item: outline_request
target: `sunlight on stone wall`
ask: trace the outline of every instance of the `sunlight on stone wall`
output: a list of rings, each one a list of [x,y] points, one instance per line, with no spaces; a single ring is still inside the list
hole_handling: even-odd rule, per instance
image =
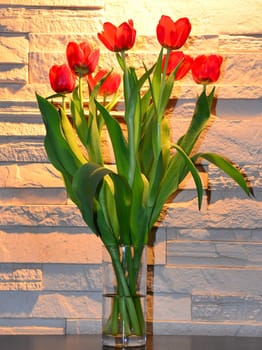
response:
[[[0,334],[56,334],[99,333],[101,313],[101,243],[85,225],[78,211],[68,199],[60,176],[48,161],[43,147],[44,127],[35,102],[35,92],[48,96],[52,93],[48,80],[48,72],[51,65],[64,63],[66,42],[89,40],[101,49],[100,67],[116,65],[114,54],[106,51],[99,42],[96,35],[105,20],[118,24],[132,17],[137,31],[136,45],[128,54],[131,64],[142,70],[142,60],[153,63],[159,48],[154,29],[162,13],[174,18],[189,17],[192,24],[192,33],[183,51],[193,56],[203,53],[218,53],[224,56],[223,72],[216,89],[217,99],[212,126],[206,133],[200,149],[222,153],[242,166],[251,182],[257,200],[249,199],[225,176],[209,165],[209,174],[201,174],[207,193],[202,210],[198,212],[193,183],[189,180],[184,183],[184,189],[167,208],[167,214],[159,224],[149,255],[148,319],[155,334],[262,335],[262,212],[261,208],[262,120],[262,39],[262,1],[226,0],[152,1],[80,0],[76,1],[56,0],[0,0],[0,260]],[[188,75],[174,90],[173,97],[179,97],[175,111],[168,111],[174,138],[181,134],[188,124],[199,88]]]

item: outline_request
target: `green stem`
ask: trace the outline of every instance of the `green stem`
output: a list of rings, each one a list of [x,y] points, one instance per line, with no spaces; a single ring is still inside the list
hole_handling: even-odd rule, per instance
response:
[[[141,311],[137,309],[137,302],[134,300],[140,296],[133,295],[130,287],[129,286],[122,267],[119,254],[119,247],[115,246],[107,246],[107,249],[111,257],[118,284],[118,292],[119,296],[117,297],[119,302],[118,304],[120,317],[122,318],[125,326],[125,332],[130,332],[133,328],[133,332],[137,335],[142,335],[145,327],[141,327]],[[132,285],[132,289],[134,288]]]
[[[83,87],[82,80],[82,76],[79,76],[79,94],[80,104],[82,108],[84,107],[83,104]]]

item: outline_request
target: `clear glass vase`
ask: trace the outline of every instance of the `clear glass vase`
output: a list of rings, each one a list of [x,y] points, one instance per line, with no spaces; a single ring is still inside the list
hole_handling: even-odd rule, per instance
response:
[[[146,340],[146,322],[145,318],[146,312],[146,295],[147,271],[146,246],[136,246],[122,245],[113,247],[103,246],[103,294],[102,317],[102,340],[104,348],[111,347],[124,349],[134,347],[145,348]]]

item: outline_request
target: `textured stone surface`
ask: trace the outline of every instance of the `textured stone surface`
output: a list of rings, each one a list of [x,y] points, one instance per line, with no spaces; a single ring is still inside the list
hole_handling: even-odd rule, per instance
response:
[[[11,318],[15,316],[17,318],[77,318],[75,317],[84,318],[99,319],[101,314],[101,293],[83,292],[71,292],[53,293],[41,292],[43,293],[29,291],[25,292],[13,292],[11,293],[2,291],[1,294],[1,298],[4,302],[0,304],[0,314],[3,319],[4,317]]]
[[[12,318],[0,318],[0,335],[18,335],[18,334],[22,335],[26,334],[35,335],[45,335],[50,334],[57,335],[61,335],[65,333],[65,320],[61,319],[45,319],[41,318],[37,319],[23,318],[16,319]]]
[[[0,83],[5,83],[26,84],[28,81],[28,67],[23,65],[5,64],[6,65],[1,65],[0,70]]]
[[[192,320],[207,320],[215,322],[218,321],[235,321],[239,322],[243,321],[252,322],[262,322],[262,300],[261,296],[239,295],[193,295],[192,300]]]
[[[225,267],[190,266],[173,266],[171,265],[164,268],[159,266],[155,267],[149,276],[150,280],[149,284],[155,293],[193,293],[201,290],[206,292],[220,294],[229,293],[236,294],[238,293],[250,295],[260,295],[260,291],[262,287],[262,268],[244,267],[234,267],[229,266]]]
[[[182,265],[187,264],[193,265],[222,266],[257,266],[262,267],[262,244],[257,242],[247,244],[246,242],[241,243],[239,242],[235,243],[229,242],[199,242],[195,241],[191,242],[180,242],[174,241],[172,242],[168,242],[167,251],[167,263],[170,264]]]
[[[100,264],[81,265],[75,264],[72,265],[68,264],[44,264],[43,269],[43,290],[62,291],[96,291],[102,292],[102,269]],[[101,261],[101,253],[100,255],[100,263]]]
[[[245,336],[262,337],[262,323],[232,322],[201,322],[181,322],[177,321],[169,322],[158,322],[157,319],[154,323],[153,330],[154,334],[159,334],[192,335],[203,335],[226,336]]]
[[[7,263],[17,262],[18,263],[85,263],[101,263],[101,244],[97,237],[93,234],[84,234],[83,232],[77,233],[77,230],[72,230],[64,229],[65,232],[53,232],[50,230],[45,233],[38,232],[39,230],[37,227],[29,232],[24,228],[25,232],[7,232],[0,230],[0,261]]]
[[[10,5],[33,6],[37,6],[41,7],[50,6],[57,7],[55,6],[61,7],[59,6],[68,7],[75,7],[75,2],[72,0],[9,0],[8,3]],[[78,0],[77,5],[79,7],[83,7],[93,9],[91,8],[102,7],[104,6],[104,0],[94,0],[90,1],[82,0]],[[6,0],[0,0],[0,4],[6,4]]]
[[[42,289],[42,272],[40,269],[28,268],[24,268],[22,267],[18,268],[8,265],[0,265],[0,291],[5,291],[22,290],[26,291],[29,290],[36,291]]]
[[[191,36],[182,49],[194,57],[203,53],[220,53],[224,58],[221,77],[218,82],[215,94],[217,98],[212,108],[213,117],[197,150],[222,153],[240,166],[250,182],[256,199],[248,199],[231,179],[204,160],[200,174],[205,193],[201,212],[198,208],[194,183],[191,176],[187,177],[176,196],[167,205],[151,237],[148,252],[148,304],[147,319],[154,334],[192,334],[262,336],[261,304],[262,276],[261,256],[262,234],[262,156],[261,141],[262,137],[261,20],[262,3],[258,0],[251,0],[248,5],[242,0],[213,2],[200,0],[152,1],[143,0],[139,2],[110,0],[78,1],[77,5],[71,0],[12,0],[8,2],[0,0],[0,213],[0,334],[92,334],[101,332],[101,291],[102,287],[101,264],[102,250],[100,241],[88,228],[77,209],[67,197],[60,175],[49,163],[43,144],[45,131],[36,102],[35,92],[47,97],[53,93],[49,85],[48,72],[51,65],[66,62],[65,49],[69,41],[88,41],[101,49],[100,66],[118,70],[115,54],[106,50],[96,37],[105,20],[118,24],[132,17],[137,33],[136,45],[128,53],[128,63],[138,68],[139,74],[144,72],[142,61],[149,65],[154,63],[160,47],[155,35],[156,25],[162,13],[176,18],[188,16],[192,24]],[[196,98],[203,87],[194,83],[190,74],[184,80],[177,82],[172,94],[174,98],[167,113],[171,125],[174,142],[185,132],[193,112]],[[113,155],[105,132],[102,145],[107,163],[113,162]],[[119,101],[117,114],[123,114],[123,101]]]
[[[123,4],[116,0],[110,0],[107,4],[106,10],[107,18],[117,23],[121,23],[121,19],[134,18],[136,26],[140,33],[147,34],[151,34],[155,32],[155,28],[160,18],[161,14],[174,14],[173,17],[177,18],[186,16],[190,18],[193,24],[193,33],[210,34],[238,34],[245,33],[254,34],[261,33],[261,24],[260,11],[262,6],[260,0],[252,0],[247,8],[245,0],[234,0],[230,2],[224,1],[219,3],[199,0],[190,0],[186,2],[182,0],[174,2],[167,0],[159,2],[154,1],[153,6],[152,3],[146,0],[141,1],[139,7],[133,1],[127,1]],[[147,20],[150,13],[150,17],[145,26],[145,13],[147,13]],[[119,13],[123,14],[120,20]]]
[[[31,7],[16,7],[0,7],[0,13],[1,27],[3,32],[17,32],[17,28],[19,28],[19,32],[24,33],[32,32],[37,33],[42,32],[49,33],[47,32],[56,33],[67,33],[96,32],[100,31],[102,24],[102,19],[103,11],[99,9],[88,12],[88,10],[80,9],[79,10],[60,7],[61,8]],[[89,16],[91,20],[87,20]]]
[[[101,333],[102,325],[101,319],[93,319],[87,318],[89,319],[67,319],[65,333],[69,335],[82,334],[99,334]]]
[[[147,318],[152,321],[152,320],[165,321],[179,321],[177,320],[190,321],[191,319],[191,295],[175,294],[158,294],[151,297],[152,301],[148,300],[147,305]]]
[[[28,64],[29,41],[27,35],[23,34],[5,34],[5,36],[2,32],[0,35],[0,47],[1,45],[0,59],[1,65],[2,63],[9,64]]]

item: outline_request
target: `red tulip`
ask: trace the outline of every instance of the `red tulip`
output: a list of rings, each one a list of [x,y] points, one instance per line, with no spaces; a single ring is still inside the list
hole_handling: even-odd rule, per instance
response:
[[[98,37],[101,42],[110,50],[116,52],[124,51],[130,49],[134,46],[136,35],[136,31],[133,27],[133,22],[131,19],[127,22],[123,22],[120,26],[116,27],[116,26],[109,22],[104,23],[102,32],[98,33]]]
[[[223,59],[221,56],[217,55],[211,55],[207,56],[205,55],[201,55],[197,57],[193,60],[193,61],[191,69],[193,78],[197,84],[204,84],[213,83],[217,81],[220,75],[220,69]]]
[[[71,69],[79,76],[84,76],[93,72],[98,64],[99,56],[99,49],[92,49],[90,45],[86,42],[78,44],[74,42],[69,42],[67,46],[66,52],[68,63]]]
[[[166,73],[167,75],[171,74],[174,69],[180,64],[175,76],[175,80],[179,80],[183,78],[188,72],[190,70],[193,59],[188,55],[185,55],[183,52],[179,51],[172,51],[170,54]],[[166,59],[166,55],[163,56],[162,65],[162,71],[164,68],[165,63]]]
[[[113,72],[102,82],[102,83],[98,93],[103,96],[108,96],[116,93],[118,89],[121,82],[121,78],[120,74]],[[91,75],[88,76],[88,82],[91,89],[91,90],[98,84],[100,80],[108,74],[108,71],[104,70],[100,70],[94,77]]]
[[[49,78],[51,86],[54,91],[58,93],[64,93],[71,92],[74,90],[76,83],[76,77],[67,64],[62,64],[64,65],[53,65],[50,69],[49,74]]]
[[[168,16],[162,15],[157,26],[157,38],[159,42],[163,47],[168,48],[172,50],[181,48],[186,41],[190,33],[191,29],[191,24],[188,18],[180,18],[175,22]]]

